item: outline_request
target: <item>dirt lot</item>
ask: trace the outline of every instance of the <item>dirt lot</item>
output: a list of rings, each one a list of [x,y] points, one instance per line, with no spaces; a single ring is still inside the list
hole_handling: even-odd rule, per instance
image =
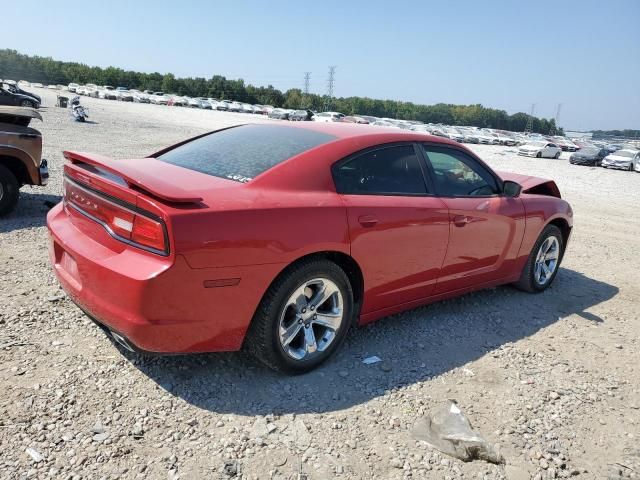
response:
[[[454,479],[640,478],[640,361],[639,348],[640,278],[639,238],[640,174],[569,165],[565,154],[558,160],[519,158],[511,147],[473,147],[494,168],[554,178],[575,211],[575,228],[562,269],[553,287],[542,295],[529,295],[504,286],[406,312],[352,332],[337,357],[312,374],[292,378],[275,374],[241,353],[146,359],[123,353],[60,292],[47,259],[46,202],[60,201],[63,149],[93,151],[116,157],[137,157],[182,139],[220,126],[248,121],[252,116],[82,98],[94,123],[72,123],[66,111],[53,107],[55,92],[40,90],[45,99],[44,121],[45,157],[50,160],[52,179],[48,188],[24,188],[18,210],[0,221],[0,439],[0,478],[113,478],[189,479],[237,477],[267,479],[309,478]],[[412,438],[410,431],[415,420],[445,399],[456,399],[478,430],[501,447],[508,465],[497,466],[482,462],[465,463],[442,455]],[[379,356],[384,362],[366,366],[360,361],[369,354]]]

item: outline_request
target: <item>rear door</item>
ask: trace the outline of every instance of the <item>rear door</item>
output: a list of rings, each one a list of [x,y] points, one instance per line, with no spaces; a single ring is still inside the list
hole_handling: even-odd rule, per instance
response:
[[[524,206],[520,198],[510,198],[501,195],[501,181],[481,162],[464,151],[449,146],[423,145],[423,150],[436,192],[448,208],[450,223],[450,235],[448,248],[435,294],[464,289],[506,277],[512,273],[524,232],[525,222]]]
[[[333,173],[337,190],[347,208],[348,221],[352,255],[361,267],[365,281],[365,299],[361,313],[367,313],[429,296],[433,292],[445,254],[449,235],[449,221],[447,208],[443,201],[435,196],[425,177],[421,160],[416,147],[411,142],[378,147],[361,152],[333,166]]]

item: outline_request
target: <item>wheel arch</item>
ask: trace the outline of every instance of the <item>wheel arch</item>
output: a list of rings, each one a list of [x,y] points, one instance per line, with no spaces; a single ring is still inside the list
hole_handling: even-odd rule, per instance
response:
[[[269,284],[265,290],[260,300],[261,303],[265,296],[273,284],[280,278],[297,265],[306,261],[315,259],[320,260],[327,260],[339,266],[345,273],[350,281],[354,297],[354,324],[356,324],[360,314],[364,296],[364,280],[361,268],[357,262],[349,255],[343,252],[327,250],[328,251],[319,251],[307,254],[297,258],[291,262],[278,273]]]
[[[553,225],[558,227],[562,234],[563,246],[560,260],[561,262],[564,255],[571,231],[571,227],[566,219],[561,217],[557,217],[548,222],[547,225]]]
[[[4,166],[12,172],[18,181],[19,185],[31,184],[32,180],[29,172],[23,160],[13,155],[7,154],[1,151],[0,152],[0,165]]]

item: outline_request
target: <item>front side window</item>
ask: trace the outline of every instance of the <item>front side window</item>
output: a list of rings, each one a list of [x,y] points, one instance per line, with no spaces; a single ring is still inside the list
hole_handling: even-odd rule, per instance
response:
[[[495,195],[500,192],[496,181],[489,171],[469,156],[460,151],[444,147],[437,147],[424,145],[423,148],[428,161],[432,166],[436,191],[438,195],[450,197],[483,196]]]
[[[344,194],[412,195],[428,194],[419,160],[412,145],[401,145],[382,148],[366,152],[335,167],[333,173],[337,191]]]

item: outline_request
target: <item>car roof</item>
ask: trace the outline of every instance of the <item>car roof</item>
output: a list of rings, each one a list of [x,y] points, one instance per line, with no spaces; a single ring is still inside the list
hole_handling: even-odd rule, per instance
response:
[[[340,139],[356,139],[360,137],[380,136],[382,142],[405,141],[424,141],[427,139],[434,142],[459,146],[459,143],[445,138],[427,135],[421,132],[416,132],[409,130],[401,129],[394,127],[385,127],[362,124],[335,122],[330,123],[312,122],[294,122],[290,124],[283,125],[284,128],[301,128],[326,133],[334,136]],[[388,137],[384,139],[381,137]]]

